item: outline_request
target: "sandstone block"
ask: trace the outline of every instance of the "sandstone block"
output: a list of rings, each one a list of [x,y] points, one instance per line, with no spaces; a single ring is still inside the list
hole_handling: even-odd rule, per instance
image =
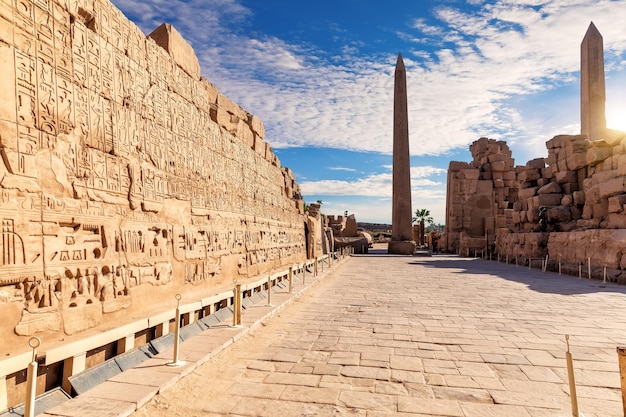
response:
[[[589,141],[586,137],[586,135],[582,135],[578,136],[571,136],[563,141],[565,151],[567,157],[571,156],[575,154],[586,154],[589,147]]]
[[[544,168],[545,166],[545,162],[544,158],[537,158],[527,162],[526,165],[527,168],[535,169],[539,170]]]
[[[543,178],[547,178],[549,179],[553,177],[556,171],[550,166],[546,167],[541,170],[541,174]]]
[[[617,175],[620,176],[626,176],[626,154],[623,154],[618,156],[617,169]]]
[[[578,176],[577,178],[577,173],[574,171],[559,171],[559,172],[555,174],[555,179],[558,184],[570,183],[574,183],[577,182]]]
[[[587,165],[594,165],[599,163],[603,161],[611,156],[611,149],[606,146],[593,146],[588,150],[586,155]]]
[[[592,215],[594,219],[601,219],[607,216],[608,216],[608,200],[603,200],[598,203],[592,205]]]
[[[613,196],[608,199],[608,209],[609,213],[619,213],[623,212],[623,208],[626,203],[626,194],[622,194],[622,195]]]
[[[562,194],[540,194],[532,198],[535,199],[534,204],[536,207],[547,206],[556,206],[560,204],[562,198]]]
[[[149,36],[160,46],[168,52],[176,64],[195,80],[200,80],[200,67],[198,59],[192,47],[171,24],[163,23],[152,32]]]
[[[451,171],[460,171],[460,170],[469,168],[469,163],[465,162],[455,161],[451,161],[449,164],[449,166],[448,170]]]
[[[258,137],[260,136],[255,135],[254,140],[254,150],[258,153],[263,156],[265,156],[266,149],[265,148],[265,143],[262,138]]]
[[[565,194],[567,195],[563,195],[563,197],[561,200],[561,205],[563,205],[567,206],[572,205],[574,200],[572,195]]]
[[[249,125],[240,119],[238,123],[236,137],[238,138],[252,149],[254,146],[254,134]]]
[[[567,156],[566,165],[566,169],[571,170],[577,170],[587,165],[586,151],[585,153],[575,153]]]
[[[504,161],[495,161],[491,163],[491,170],[495,172],[502,172],[506,170],[508,168],[507,167]]]
[[[234,115],[240,120],[247,121],[248,117],[246,112],[238,105],[233,102],[225,96],[221,94],[218,94],[217,101],[217,105],[221,108],[229,113]]]
[[[537,194],[541,195],[542,194],[556,194],[556,193],[560,194],[562,191],[560,186],[555,182],[552,182],[545,185],[537,190]]]
[[[496,218],[496,227],[499,228],[505,228],[507,225],[507,219],[506,215],[498,215]]]
[[[550,183],[550,180],[547,178],[542,177],[542,178],[537,179],[536,184],[537,182],[537,186],[541,188]]]
[[[458,178],[472,180],[478,180],[480,175],[480,170],[476,169],[460,169]]]
[[[517,193],[521,201],[522,200],[526,200],[535,195],[539,189],[539,187],[533,187],[529,188],[524,188],[518,191]]]
[[[568,194],[572,194],[577,191],[579,191],[579,187],[577,183],[564,183],[566,184],[562,184],[561,186],[563,193]]]
[[[265,136],[265,133],[264,126],[261,120],[257,116],[250,114],[248,114],[247,124],[248,123],[254,133],[262,138],[266,137]]]
[[[625,184],[624,177],[619,177],[608,181],[598,184],[599,194],[600,198],[605,199],[609,197],[624,193],[625,189],[624,190]]]
[[[200,80],[200,85],[207,97],[209,105],[210,104],[217,104],[217,98],[219,94],[219,90],[211,83],[209,81],[202,77]]]
[[[547,208],[546,215],[549,223],[553,223],[566,222],[571,220],[571,214],[569,206],[558,206],[554,207]]]

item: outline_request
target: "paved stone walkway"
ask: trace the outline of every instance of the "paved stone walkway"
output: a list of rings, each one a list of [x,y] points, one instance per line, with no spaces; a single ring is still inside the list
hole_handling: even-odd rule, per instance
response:
[[[254,332],[249,333],[135,412],[132,416],[356,416],[377,417],[396,416],[523,417],[572,416],[565,357],[565,335],[569,333],[581,415],[601,417],[623,416],[616,346],[626,345],[626,287],[558,275],[500,263],[453,257],[418,258],[375,254],[353,257],[324,277],[321,281]]]

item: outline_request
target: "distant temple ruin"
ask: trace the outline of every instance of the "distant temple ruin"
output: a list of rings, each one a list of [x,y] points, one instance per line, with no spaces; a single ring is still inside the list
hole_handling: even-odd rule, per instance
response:
[[[463,254],[490,254],[528,265],[534,259],[547,259],[546,268],[556,270],[560,264],[566,272],[577,273],[583,263],[587,275],[602,276],[606,268],[609,280],[626,282],[626,255],[623,250],[626,239],[626,151],[624,147],[626,133],[606,128],[605,115],[605,93],[602,37],[593,23],[589,27],[581,46],[581,135],[558,135],[547,142],[548,157],[535,159],[522,166],[516,166],[506,142],[482,138],[470,145],[473,162],[450,162],[447,189],[446,232],[440,246],[448,251]]]

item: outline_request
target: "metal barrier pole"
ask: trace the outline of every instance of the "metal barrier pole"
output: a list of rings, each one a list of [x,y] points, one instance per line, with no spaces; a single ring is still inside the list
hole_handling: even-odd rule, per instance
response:
[[[271,299],[271,276],[272,275],[268,276],[267,287],[267,297],[268,303],[267,301],[267,306],[272,306]]]
[[[234,295],[233,306],[233,328],[241,325],[242,306],[241,293],[241,284],[237,284],[237,280],[233,279],[235,286],[233,291]]]
[[[37,361],[37,347],[41,345],[41,340],[37,337],[31,337],[29,341],[29,345],[33,350],[31,363],[28,365],[27,372],[26,395],[24,417],[35,417],[35,408],[36,386],[38,364]]]
[[[572,406],[572,417],[579,417],[579,413],[578,409],[576,389],[574,373],[573,365],[572,356],[570,352],[569,339],[569,335],[565,335],[567,347],[566,358],[567,365],[568,377],[570,389],[570,394]]]
[[[314,270],[314,276],[317,276],[318,274],[318,264],[319,260],[318,257],[315,257]]]
[[[175,317],[175,321],[176,327],[175,325],[174,340],[174,349],[173,360],[166,365],[171,366],[180,366],[186,363],[183,361],[179,361],[179,350],[180,336],[179,338],[180,332],[180,302],[181,298],[182,298],[180,294],[176,294],[177,305],[176,310]]]
[[[289,269],[288,277],[289,289],[289,293],[292,293],[293,285],[293,266],[290,266]]]
[[[591,279],[591,268],[590,257],[588,257],[588,279]]]
[[[303,277],[303,284],[306,284],[306,271],[307,265],[306,260],[303,265],[302,271]]]
[[[621,385],[621,390],[624,416],[626,417],[626,347],[617,347],[617,350],[619,362],[620,377]]]

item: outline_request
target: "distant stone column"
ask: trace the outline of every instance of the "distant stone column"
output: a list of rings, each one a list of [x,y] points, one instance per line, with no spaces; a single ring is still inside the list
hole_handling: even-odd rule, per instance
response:
[[[581,134],[586,134],[590,140],[601,139],[606,129],[605,106],[606,97],[605,88],[604,60],[603,49],[603,38],[592,21],[581,44]]]
[[[401,54],[398,54],[395,72],[394,98],[393,145],[393,184],[392,207],[392,236],[388,246],[388,254],[403,254],[410,255],[414,253],[416,245],[412,237],[412,217],[409,148],[408,117],[407,102],[406,72]]]

